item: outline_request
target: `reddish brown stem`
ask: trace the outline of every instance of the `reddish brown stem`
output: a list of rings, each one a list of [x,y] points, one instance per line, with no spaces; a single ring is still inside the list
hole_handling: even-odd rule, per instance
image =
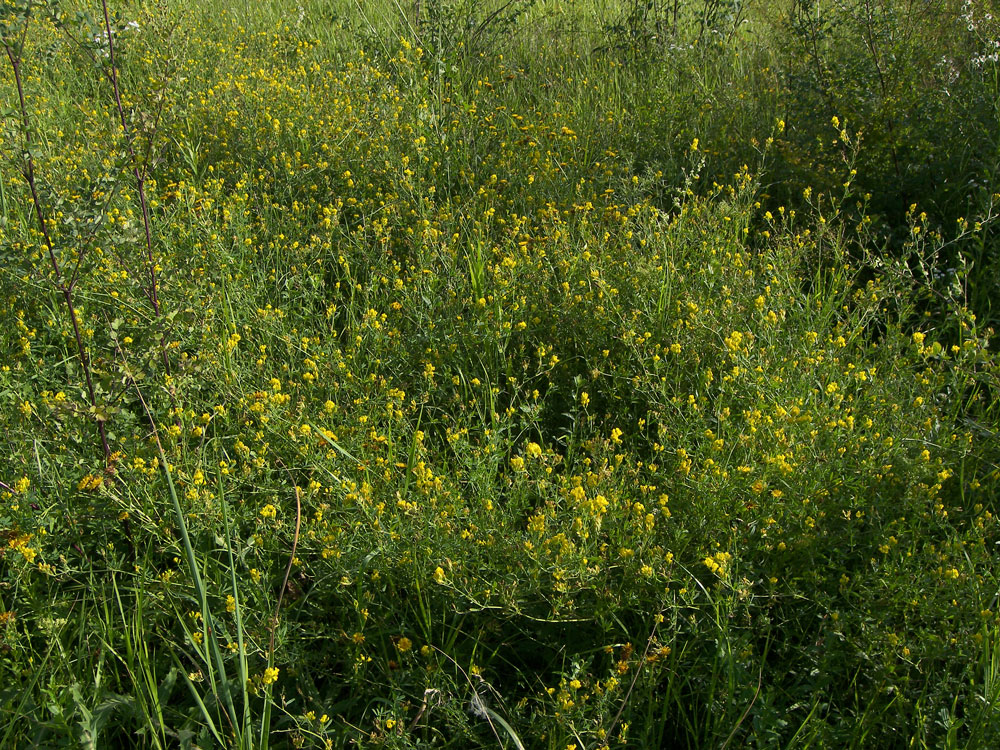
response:
[[[292,479],[296,497],[296,523],[292,546],[287,566],[273,617],[271,623],[269,649],[269,657],[273,657],[274,651],[275,632],[278,625],[280,612],[294,561],[300,532],[301,520],[301,492],[298,486],[294,484],[294,479]],[[279,461],[287,473],[291,476],[284,464]]]
[[[118,68],[107,0],[101,0],[105,24],[105,33],[108,46],[111,82],[116,106],[126,146],[132,165],[132,172],[135,180],[142,213],[147,257],[149,290],[147,295],[153,308],[155,316],[159,317],[161,313],[158,291],[158,284],[155,258],[152,243],[151,218],[145,187],[146,171],[145,166],[140,169],[133,141],[133,135],[129,127],[122,101],[119,82]],[[161,342],[161,354],[164,366],[169,373],[169,364],[166,351]]]
[[[98,413],[98,402],[92,378],[90,364],[82,336],[78,318],[74,304],[72,286],[66,283],[58,261],[36,185],[34,163],[31,148],[31,131],[21,75],[20,59],[6,42],[4,48],[12,68],[18,96],[22,120],[23,154],[23,174],[29,187],[36,216],[53,270],[55,287],[64,299],[72,326],[79,360],[84,374],[89,399],[97,420],[98,431],[103,451],[107,460],[111,453],[104,422]]]

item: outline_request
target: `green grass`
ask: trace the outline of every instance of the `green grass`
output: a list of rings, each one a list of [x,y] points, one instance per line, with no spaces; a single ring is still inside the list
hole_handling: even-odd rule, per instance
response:
[[[747,7],[737,24],[713,3],[672,5],[588,2],[373,4],[217,3],[113,4],[115,70],[101,43],[102,5],[64,2],[62,22],[7,10],[2,88],[0,211],[0,745],[60,747],[727,747],[994,747],[1000,739],[997,385],[992,299],[996,288],[995,62],[983,57],[998,32],[978,7],[930,16],[895,3],[875,17],[848,6]],[[128,134],[123,133],[109,75],[117,71]],[[148,200],[150,255],[135,167]]]

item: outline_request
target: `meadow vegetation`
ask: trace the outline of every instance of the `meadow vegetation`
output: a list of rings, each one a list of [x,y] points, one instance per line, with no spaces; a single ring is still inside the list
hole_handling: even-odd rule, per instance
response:
[[[700,0],[442,0],[363,2],[0,0],[0,747],[772,748],[1000,747],[999,364],[992,336],[1000,290],[1000,8],[985,0],[788,0],[779,4]]]

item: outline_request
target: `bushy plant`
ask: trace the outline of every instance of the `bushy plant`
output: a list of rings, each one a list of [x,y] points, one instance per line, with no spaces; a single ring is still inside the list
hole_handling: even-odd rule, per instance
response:
[[[748,104],[727,81],[776,82],[724,45],[653,68],[647,96],[634,69],[554,45],[536,70],[512,55],[478,58],[474,75],[437,76],[417,38],[388,41],[379,56],[311,35],[309,7],[277,25],[265,9],[147,7],[116,65],[80,47],[65,20],[23,16],[23,67],[1,73],[8,102],[28,117],[39,208],[53,241],[39,229],[23,148],[4,150],[0,291],[0,437],[0,745],[531,747],[996,745],[997,737],[998,368],[988,329],[970,307],[967,267],[950,265],[953,239],[913,208],[894,254],[886,254],[866,200],[855,120],[815,125],[830,148],[829,181],[783,193],[769,181],[796,145],[770,91]],[[656,100],[691,65],[719,106],[691,109],[692,90]],[[51,256],[77,272],[67,310]],[[986,248],[989,228],[969,220],[955,235]],[[5,124],[4,142],[24,143],[24,117]]]

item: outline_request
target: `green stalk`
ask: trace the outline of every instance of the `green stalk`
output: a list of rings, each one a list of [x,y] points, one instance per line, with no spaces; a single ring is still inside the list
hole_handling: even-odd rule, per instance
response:
[[[247,739],[251,747],[254,745],[250,713],[250,702],[247,690],[248,678],[248,671],[244,641],[244,632],[242,620],[242,609],[235,571],[235,564],[232,541],[222,478],[220,469],[218,476],[219,496],[223,517],[230,572],[230,579],[235,605],[235,614],[239,660],[239,674],[243,707],[242,720],[244,731],[248,733]]]
[[[150,422],[157,445],[159,458],[167,481],[171,501],[181,536],[187,563],[190,569],[201,610],[203,642],[207,652],[199,654],[204,661],[208,672],[210,684],[214,695],[221,696],[224,708],[229,710],[228,718],[237,736],[237,742],[241,743],[239,729],[234,720],[236,713],[226,676],[226,671],[215,633],[215,628],[209,626],[212,617],[207,602],[207,591],[199,569],[182,510],[172,478],[170,469],[154,419],[140,390],[136,388],[137,395]],[[198,697],[198,702],[206,719],[214,727],[203,701]],[[217,687],[212,666],[214,660],[220,681]],[[182,669],[191,690],[196,693],[195,687]],[[211,652],[211,660],[207,654]]]
[[[188,565],[191,571],[202,615],[203,640],[206,645],[207,652],[211,653],[212,660],[205,655],[205,659],[213,692],[221,695],[231,717],[236,715],[226,677],[226,671],[217,642],[214,629],[208,626],[212,616],[207,603],[207,591],[199,570],[182,511],[162,444],[157,440],[159,456],[167,481],[171,500],[180,531]],[[215,666],[219,676],[219,688],[216,687],[211,661],[215,661]]]

